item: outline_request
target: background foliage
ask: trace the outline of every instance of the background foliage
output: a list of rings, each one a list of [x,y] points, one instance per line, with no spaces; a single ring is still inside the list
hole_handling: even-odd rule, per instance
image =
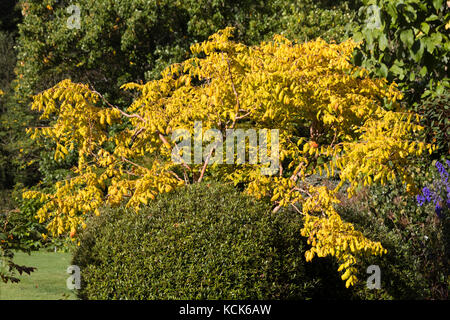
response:
[[[429,141],[437,144],[440,148],[434,155],[435,159],[439,158],[439,154],[449,155],[450,109],[448,102],[449,81],[448,72],[450,53],[449,31],[450,27],[450,6],[448,1],[440,0],[401,0],[397,1],[381,0],[364,0],[359,12],[360,25],[355,35],[355,40],[364,40],[360,50],[355,51],[354,62],[372,71],[373,75],[386,77],[390,81],[395,81],[405,95],[404,103],[407,108],[424,115],[421,122],[427,129]]]
[[[450,27],[450,13],[448,3],[443,0],[407,0],[403,1],[373,0],[364,0],[365,6],[361,8],[360,13],[367,23],[361,25],[361,31],[355,35],[355,40],[364,39],[364,44],[357,53],[355,58],[362,66],[372,70],[379,76],[387,77],[389,81],[396,81],[408,91],[408,101],[417,101],[427,88],[430,89],[440,81],[443,82],[434,89],[439,93],[443,92],[444,87],[448,85],[448,79],[447,66],[449,62],[449,56],[450,44],[447,31]]]

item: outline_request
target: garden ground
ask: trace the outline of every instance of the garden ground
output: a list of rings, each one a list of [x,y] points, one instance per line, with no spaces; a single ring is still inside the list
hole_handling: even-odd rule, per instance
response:
[[[37,251],[30,254],[19,252],[15,254],[15,264],[37,267],[37,269],[29,275],[25,274],[18,276],[20,283],[0,283],[0,300],[52,300],[67,299],[71,300],[76,299],[75,294],[66,287],[66,281],[69,276],[66,272],[67,268],[70,264],[70,253],[55,252]]]

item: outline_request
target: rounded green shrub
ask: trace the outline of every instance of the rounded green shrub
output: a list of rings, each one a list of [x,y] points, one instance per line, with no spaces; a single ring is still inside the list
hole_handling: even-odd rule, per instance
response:
[[[338,294],[344,285],[338,278],[334,268],[326,259],[315,264],[305,262],[304,255],[306,245],[300,234],[301,218],[296,212],[284,211],[272,215],[269,204],[247,197],[230,186],[213,183],[202,183],[189,186],[162,196],[138,213],[122,208],[106,208],[101,215],[90,220],[87,227],[80,236],[80,246],[75,250],[72,263],[80,267],[82,279],[78,296],[83,299],[302,299],[320,294]],[[328,267],[325,278],[320,271]]]

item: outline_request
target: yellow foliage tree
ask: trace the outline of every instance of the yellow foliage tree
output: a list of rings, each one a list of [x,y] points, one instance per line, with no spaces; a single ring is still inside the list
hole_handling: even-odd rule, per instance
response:
[[[105,204],[116,205],[122,203],[137,210],[158,195],[188,183],[199,182],[212,171],[225,179],[244,184],[248,193],[258,198],[269,197],[274,204],[274,213],[282,207],[291,206],[305,217],[301,234],[307,238],[311,248],[305,253],[308,261],[315,257],[334,256],[339,262],[343,279],[348,287],[356,282],[356,262],[361,254],[381,255],[386,251],[379,243],[366,238],[349,223],[343,221],[333,205],[339,202],[335,194],[348,181],[347,193],[351,198],[359,184],[370,185],[400,179],[412,190],[411,159],[434,147],[417,140],[416,132],[424,129],[417,124],[419,117],[400,108],[396,101],[402,98],[395,84],[388,84],[385,79],[370,79],[367,71],[350,65],[349,58],[357,44],[351,40],[338,44],[329,44],[320,39],[298,45],[281,36],[275,36],[273,40],[250,47],[231,41],[233,28],[226,28],[211,36],[208,41],[191,46],[195,57],[166,68],[161,79],[142,84],[130,83],[123,86],[124,90],[134,90],[136,95],[133,103],[126,109],[111,105],[102,95],[89,86],[65,80],[35,97],[32,109],[42,111],[42,118],[53,120],[51,127],[28,129],[32,137],[46,136],[57,143],[55,159],[63,158],[72,150],[78,150],[79,161],[72,176],[56,184],[54,194],[28,190],[23,197],[40,199],[44,206],[36,213],[41,222],[48,221],[48,231],[60,235],[70,230],[72,235],[85,224],[85,216],[99,213],[98,208]],[[202,130],[216,128],[225,135],[227,129],[249,128],[264,129],[279,129],[279,170],[272,176],[260,174],[265,164],[208,164],[213,148],[201,164],[175,163],[171,161],[172,150],[177,146],[170,136],[177,129],[188,129],[193,132],[195,121],[202,121]],[[340,178],[340,183],[333,191],[324,186],[314,186],[308,183],[308,175],[325,174]],[[120,124],[123,130],[108,130]]]

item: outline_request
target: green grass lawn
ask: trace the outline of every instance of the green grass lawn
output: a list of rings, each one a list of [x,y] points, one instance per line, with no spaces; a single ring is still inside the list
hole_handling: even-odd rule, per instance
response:
[[[76,299],[75,295],[72,290],[67,289],[66,280],[70,275],[66,272],[67,268],[70,264],[70,253],[65,253],[40,251],[38,252],[33,252],[29,255],[25,253],[20,252],[15,255],[14,262],[20,265],[32,266],[38,268],[29,275],[25,274],[19,276],[21,282],[13,284],[9,283],[5,284],[0,281],[0,300],[41,300]]]

